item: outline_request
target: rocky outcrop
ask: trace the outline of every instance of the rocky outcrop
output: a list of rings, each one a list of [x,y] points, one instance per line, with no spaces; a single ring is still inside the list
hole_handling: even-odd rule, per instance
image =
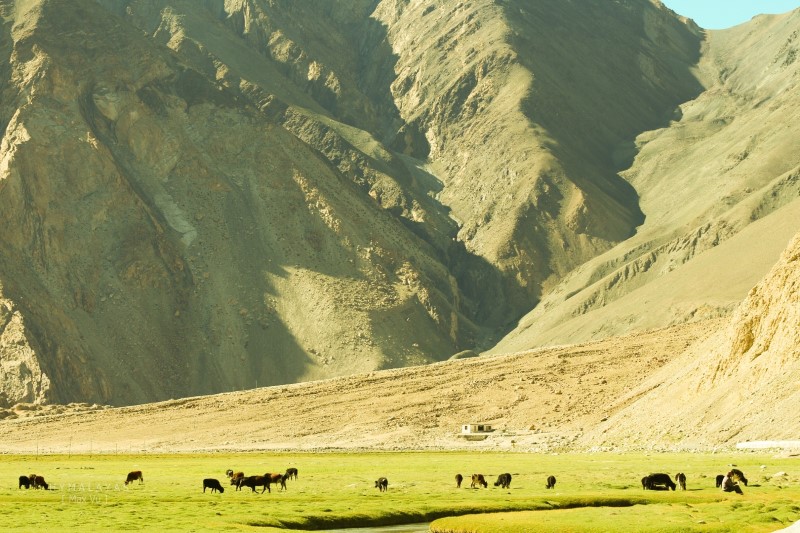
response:
[[[800,429],[796,417],[790,415],[800,399],[796,384],[800,374],[800,333],[797,326],[800,321],[800,233],[791,241],[778,262],[761,282],[756,285],[730,318],[729,325],[698,344],[694,345],[619,401],[614,408],[621,410],[583,438],[582,442],[613,446],[616,441],[635,446],[685,448],[730,445],[744,441],[792,440]]]
[[[35,404],[41,404],[47,401],[50,387],[50,379],[42,372],[34,350],[29,343],[23,317],[12,301],[4,297],[0,285],[0,367],[2,371],[0,385],[0,407],[9,407],[20,402]]]

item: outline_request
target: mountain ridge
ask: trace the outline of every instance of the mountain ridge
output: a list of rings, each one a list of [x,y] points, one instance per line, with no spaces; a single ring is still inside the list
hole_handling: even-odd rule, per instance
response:
[[[122,405],[338,376],[441,361],[465,349],[495,353],[589,340],[728,314],[776,259],[796,225],[797,167],[795,126],[779,120],[798,106],[788,87],[795,83],[798,13],[760,18],[728,32],[705,32],[657,3],[644,0],[590,4],[475,1],[449,6],[399,0],[344,2],[129,0],[5,0],[0,53],[4,134],[0,151],[0,212],[7,230],[0,238],[0,295],[25,327],[0,336],[0,361],[13,371],[2,387],[2,404],[83,402]],[[736,280],[737,293],[713,283],[695,302],[689,298],[656,311],[634,306],[619,316],[649,315],[651,321],[614,320],[615,304],[647,286],[664,301],[663,275],[695,263],[720,268],[707,253],[728,241],[744,249],[757,228],[763,256]],[[768,60],[756,61],[734,45],[743,39]],[[780,220],[772,233],[759,220]],[[704,170],[691,180],[692,164]]]

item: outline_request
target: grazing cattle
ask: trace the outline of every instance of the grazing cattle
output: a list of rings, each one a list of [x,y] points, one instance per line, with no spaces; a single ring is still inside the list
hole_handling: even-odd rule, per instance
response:
[[[677,473],[675,477],[675,481],[677,482],[681,489],[685,491],[686,489],[686,477],[684,473]]]
[[[553,489],[555,488],[556,480],[555,476],[552,475],[548,476],[547,481],[546,488],[549,489]]]
[[[375,488],[379,488],[380,493],[388,490],[388,482],[387,478],[384,477],[380,477],[379,479],[375,481]]]
[[[735,492],[739,494],[743,494],[742,490],[736,480],[739,477],[731,471],[724,477],[722,482],[721,487],[724,492]]]
[[[19,487],[17,488],[22,488],[23,486],[27,489],[29,489],[31,484],[30,477],[28,476],[22,475],[24,476],[19,476]]]
[[[655,473],[647,475],[644,481],[646,490],[675,490],[676,486],[669,475],[664,473]]]
[[[748,485],[748,482],[742,471],[738,469],[732,469],[729,474],[734,480],[737,480],[741,482],[746,486]]]
[[[230,484],[236,486],[237,486],[237,491],[240,487],[238,486],[240,481],[245,477],[243,472],[233,472],[232,470],[228,470],[226,473],[230,479]]]
[[[643,490],[647,490],[648,487],[647,486],[649,480],[649,476],[644,476],[641,480]]]
[[[460,487],[463,481],[463,476],[459,473],[460,474],[456,474],[455,479],[457,484],[457,488],[461,488]]]
[[[203,480],[203,491],[205,494],[206,488],[210,488],[212,493],[219,491],[220,493],[224,493],[224,489],[218,480],[213,478],[207,478]]]
[[[481,485],[485,488],[489,487],[487,482],[486,482],[483,474],[473,474],[471,479],[471,483],[470,488],[474,488]]]
[[[38,475],[34,475],[32,480],[31,482],[33,485],[35,489],[42,488],[43,488],[48,491],[49,486],[43,477]]]
[[[510,487],[512,477],[510,473],[504,473],[499,475],[496,482],[495,481],[494,486],[499,486],[504,489],[506,489]]]
[[[716,488],[720,488],[722,485],[725,475],[721,474],[719,475],[717,475],[715,479],[716,483]]]
[[[293,468],[288,468],[285,473],[287,479],[297,479],[298,475],[298,470],[299,469],[291,467]]]
[[[268,474],[264,474],[268,482],[266,487],[269,492],[271,492],[269,485],[272,484],[280,484],[281,489],[285,490],[286,486],[285,482],[287,478],[286,479],[286,474],[272,473]]]
[[[261,476],[249,476],[241,478],[236,488],[239,489],[244,486],[251,488],[253,492],[256,492],[256,486],[263,486],[262,493],[266,491],[269,487],[269,480],[267,476],[270,474],[266,474]]]
[[[132,471],[128,473],[126,480],[124,484],[127,485],[137,480],[139,480],[140,484],[143,483],[143,476],[142,471]]]

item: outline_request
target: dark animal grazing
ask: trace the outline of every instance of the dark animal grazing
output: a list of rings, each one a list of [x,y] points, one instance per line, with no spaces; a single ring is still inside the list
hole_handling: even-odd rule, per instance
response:
[[[382,492],[388,490],[388,482],[387,478],[383,477],[382,477],[375,481],[375,487],[380,489],[378,490]]]
[[[298,469],[296,468],[288,468],[285,473],[287,479],[297,479],[298,475]]]
[[[481,486],[481,485],[485,488],[489,487],[487,482],[486,482],[483,474],[473,474],[471,479],[471,483],[470,487],[475,489],[476,485]]]
[[[553,489],[555,488],[556,480],[555,476],[552,475],[548,476],[547,481],[546,488],[549,489]]]
[[[230,484],[233,485],[237,486],[237,491],[240,487],[238,486],[241,480],[245,477],[243,472],[238,472],[234,473],[233,471],[229,470],[228,473],[229,471]]]
[[[27,489],[29,489],[31,484],[31,482],[29,476],[28,476],[22,475],[24,476],[19,476],[19,487],[17,488],[22,488],[23,486]]]
[[[675,490],[676,486],[669,475],[664,473],[655,473],[647,475],[644,481],[646,490]]]
[[[256,486],[263,486],[262,494],[268,489],[269,483],[268,474],[260,476],[249,476],[241,478],[236,488],[239,489],[244,486],[251,488],[253,492],[256,492]]]
[[[725,477],[723,474],[719,474],[721,475],[717,475],[715,479],[716,481],[716,488],[720,488],[722,485],[723,481]]]
[[[494,484],[494,486],[499,486],[504,489],[509,489],[512,477],[510,473],[505,473],[498,476],[497,480]]]
[[[460,488],[461,484],[463,480],[463,476],[460,474],[456,474],[455,479],[457,484],[457,488]]]
[[[35,489],[41,488],[45,488],[43,489],[48,490],[49,486],[45,481],[45,480],[42,476],[34,475],[32,481],[31,481]]]
[[[643,490],[647,490],[648,489],[647,485],[649,480],[649,476],[644,476],[641,480]]]
[[[736,480],[738,476],[737,476],[731,471],[724,477],[722,482],[721,487],[724,492],[735,492],[740,495],[744,493]]]
[[[143,483],[143,476],[141,471],[133,471],[128,473],[126,480],[124,484],[126,485],[136,480],[139,480],[140,484]]]
[[[741,470],[737,469],[732,469],[730,472],[731,477],[735,480],[737,480],[741,482],[746,486],[748,485],[748,481]]]
[[[210,488],[212,493],[219,491],[220,493],[224,493],[224,489],[218,480],[213,478],[207,478],[203,480],[203,491],[205,494],[206,488]]]
[[[675,477],[675,481],[677,482],[681,489],[682,490],[686,490],[686,477],[684,473],[677,473]]]

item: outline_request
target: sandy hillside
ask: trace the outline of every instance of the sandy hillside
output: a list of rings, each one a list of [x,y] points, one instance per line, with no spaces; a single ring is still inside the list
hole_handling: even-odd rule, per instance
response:
[[[121,408],[84,405],[36,407],[24,404],[6,411],[0,426],[4,436],[0,451],[18,453],[111,451],[156,452],[277,449],[298,450],[355,449],[441,449],[560,450],[571,446],[582,434],[622,408],[614,402],[697,340],[706,338],[719,324],[713,323],[679,327],[589,344],[502,356],[465,359],[418,367],[377,372],[324,381],[237,392]],[[493,424],[497,431],[483,442],[467,442],[457,436],[462,423],[481,422]]]

